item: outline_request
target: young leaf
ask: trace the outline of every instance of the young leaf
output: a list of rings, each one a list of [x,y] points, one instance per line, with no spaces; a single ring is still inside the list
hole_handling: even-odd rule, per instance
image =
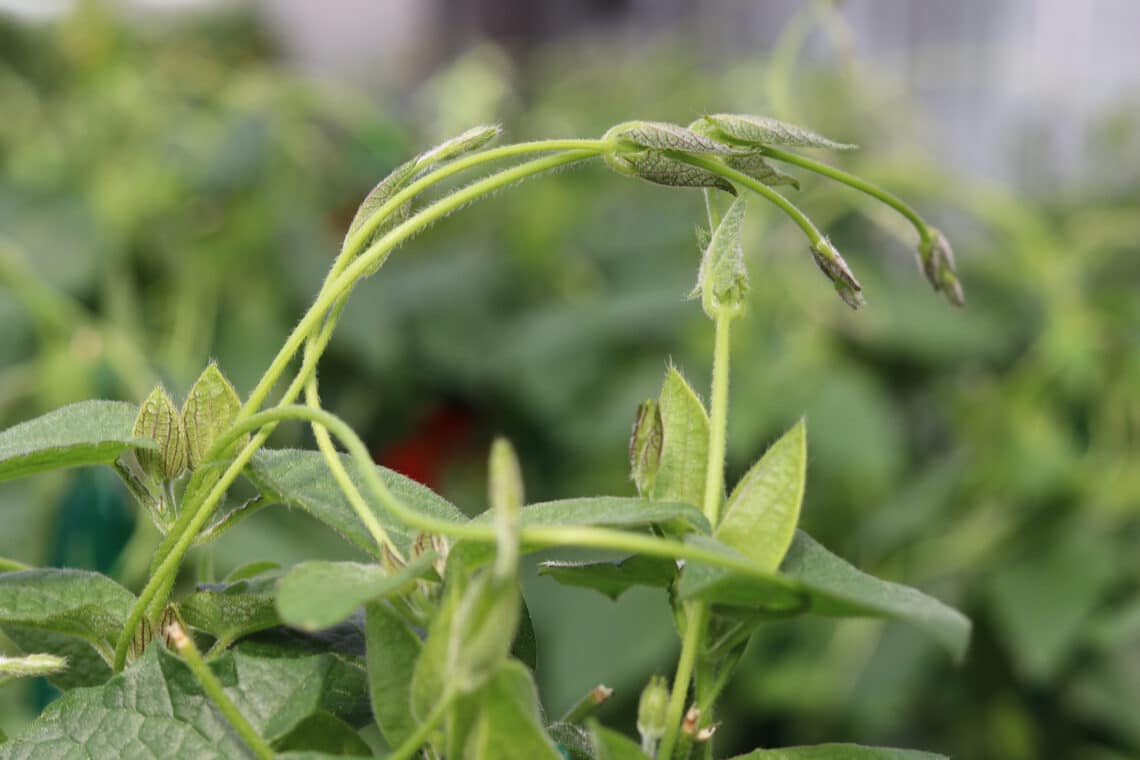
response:
[[[744,297],[749,288],[748,277],[744,263],[741,233],[745,203],[744,198],[738,198],[732,204],[713,233],[709,244],[702,257],[697,284],[690,297],[700,296],[703,310],[713,320],[724,310],[734,314],[742,310]]]
[[[97,573],[75,570],[51,569],[36,569],[18,572],[0,573],[0,626],[24,628],[81,639],[105,656],[110,654],[111,648],[135,600],[135,596],[111,579]],[[45,647],[33,646],[33,650],[54,651]]]
[[[850,150],[858,146],[833,141],[807,129],[768,117],[733,114],[715,114],[702,117],[710,126],[708,134],[734,145],[762,146],[764,145],[815,148],[834,150]]]
[[[178,410],[164,388],[160,385],[154,389],[140,407],[132,432],[135,437],[153,440],[158,444],[158,450],[140,450],[135,453],[139,464],[145,474],[157,481],[175,479],[186,469],[188,462],[187,442]]]
[[[307,716],[289,732],[273,741],[273,749],[282,752],[302,752],[327,754],[329,758],[350,755],[361,757],[371,757],[371,748],[360,736],[353,727],[340,718],[324,710],[319,710]]]
[[[131,449],[157,449],[155,442],[134,436],[132,430],[137,412],[135,405],[114,401],[84,401],[64,407],[0,432],[0,482],[43,471],[92,464],[111,464],[122,454]]]
[[[543,730],[537,691],[530,674],[520,663],[506,660],[479,693],[478,712],[466,740],[462,757],[474,760],[562,760],[562,756]]]
[[[658,150],[670,150],[687,153],[725,155],[735,153],[736,149],[686,128],[675,124],[649,121],[631,121],[616,125],[607,131],[603,139],[615,142],[622,148],[646,148]]]
[[[453,576],[448,581],[437,613],[431,622],[419,657],[416,661],[411,686],[411,712],[417,721],[424,721],[432,709],[445,694],[449,651],[456,613],[465,588],[460,578]]]
[[[397,573],[389,575],[381,566],[351,562],[310,561],[298,564],[281,579],[277,599],[277,609],[284,623],[311,631],[330,627],[348,618],[356,609],[369,602],[376,601],[398,593],[414,584],[416,579],[432,572],[433,553],[427,553],[418,557]]]
[[[416,663],[423,646],[419,637],[393,609],[384,603],[371,603],[366,606],[367,665],[371,702],[378,726],[390,745],[397,746],[409,736],[418,723],[412,713],[411,692]]]
[[[743,154],[727,156],[723,159],[726,165],[751,177],[768,186],[790,185],[799,191],[800,186],[797,178],[784,172],[767,161],[763,155],[756,153]]]
[[[437,164],[444,163],[462,155],[479,149],[500,135],[502,131],[501,126],[493,124],[475,126],[423,153],[415,159],[416,169],[423,170]]]
[[[621,151],[613,151],[603,154],[603,158],[612,169],[627,176],[637,177],[656,184],[674,187],[699,187],[716,188],[735,196],[737,191],[734,186],[719,175],[705,169],[671,157],[660,151],[651,149],[626,149]]]
[[[780,568],[780,573],[767,578],[756,575],[746,576],[690,562],[682,573],[677,596],[682,599],[702,599],[716,603],[772,611],[780,615],[793,614],[799,611],[830,617],[865,617],[895,619],[912,624],[946,649],[957,662],[963,657],[969,642],[971,623],[964,615],[940,601],[912,588],[869,576],[828,551],[804,532],[797,530],[791,546]],[[687,537],[707,547],[730,553],[739,553],[712,538]]]
[[[261,449],[253,458],[245,473],[267,500],[301,508],[336,531],[361,550],[379,558],[376,542],[364,527],[329,471],[321,453],[313,451]],[[409,507],[437,518],[462,523],[467,519],[456,507],[421,484],[385,468],[376,467],[377,474],[394,495]],[[370,501],[378,519],[403,555],[408,555],[417,534]],[[352,481],[364,495],[369,493],[355,461],[347,455],[342,455],[341,460]]]
[[[215,363],[210,363],[191,387],[182,410],[182,424],[185,431],[189,455],[189,464],[192,469],[206,463],[206,457],[215,443],[231,426],[241,407],[241,401],[234,387],[222,373]],[[242,447],[249,439],[248,433],[231,445],[227,451],[220,453],[223,459]]]
[[[663,558],[635,555],[617,560],[582,562],[546,561],[539,564],[537,574],[549,576],[565,585],[594,589],[616,601],[629,588],[636,586],[668,588],[676,577],[677,567],[675,560]]]
[[[775,749],[759,749],[747,754],[736,756],[730,760],[949,760],[945,756],[921,751],[864,746],[852,744],[825,744],[819,745],[794,747]]]
[[[671,367],[667,371],[659,400],[663,429],[661,461],[655,487],[655,497],[662,500],[675,501],[693,505],[703,504],[708,451],[709,423],[707,412],[696,394],[677,370]]]
[[[446,669],[448,687],[457,689],[460,694],[469,694],[479,688],[491,678],[507,659],[514,640],[521,610],[521,595],[514,575],[503,577],[493,572],[484,571],[475,578],[465,591],[457,609],[451,632]]]
[[[241,758],[249,756],[247,748],[210,701],[183,662],[160,646],[153,646],[129,668],[98,687],[72,690],[48,707],[25,732],[4,745],[5,757],[95,757],[168,758],[172,757]],[[232,701],[258,732],[271,741],[288,735],[310,715],[324,710],[351,722],[355,717],[340,693],[364,688],[363,680],[345,681],[345,666],[327,655],[292,658],[261,658],[228,652],[210,663]]]
[[[500,578],[516,578],[519,547],[520,513],[524,502],[524,491],[521,470],[514,448],[505,438],[497,438],[492,445],[490,456],[488,485],[489,497],[496,533],[496,573]]]
[[[399,165],[370,191],[360,205],[350,224],[342,246],[343,251],[348,245],[350,240],[376,213],[389,199],[406,186],[419,169],[417,161],[413,160]],[[403,204],[397,209],[393,210],[392,215],[377,225],[359,247],[358,253],[365,250],[397,222],[407,217],[410,208],[409,204]]]
[[[281,621],[276,610],[275,599],[278,573],[272,572],[261,576],[213,585],[203,585],[179,604],[178,610],[184,622],[193,628],[207,633],[216,639],[224,647],[241,638],[280,625]]]
[[[714,533],[714,537],[739,551],[765,570],[774,572],[780,565],[793,540],[803,498],[806,475],[806,426],[802,419],[773,445],[744,476],[730,495],[723,517]]]

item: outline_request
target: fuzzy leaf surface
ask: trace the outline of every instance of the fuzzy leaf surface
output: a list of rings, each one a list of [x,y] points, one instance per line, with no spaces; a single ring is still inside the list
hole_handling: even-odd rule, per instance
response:
[[[160,646],[151,646],[135,663],[102,686],[72,690],[51,705],[21,734],[0,748],[0,757],[11,760],[83,757],[104,760],[192,757],[204,760],[252,757],[248,749],[206,696],[192,674],[180,660]],[[337,705],[343,701],[334,691],[345,687],[333,658],[327,655],[298,658],[259,658],[229,652],[209,663],[228,695],[257,731],[270,740],[285,736],[309,716],[323,709],[337,715]]]
[[[802,419],[768,449],[758,462],[744,475],[730,495],[724,515],[714,534],[717,539],[739,551],[765,570],[774,571],[779,567],[792,542],[798,522],[805,486],[807,461],[806,426]]]
[[[345,539],[370,555],[377,556],[376,543],[361,523],[329,471],[322,455],[315,451],[261,449],[253,458],[245,473],[268,500],[301,508],[342,535]],[[376,470],[381,479],[394,495],[410,508],[434,517],[455,522],[463,522],[467,519],[455,506],[424,486],[391,470],[377,466]],[[408,554],[415,537],[414,531],[392,517],[378,505],[371,505],[379,521],[403,554]],[[366,498],[369,492],[356,462],[346,455],[341,455],[342,463],[353,482]]]
[[[275,601],[278,572],[271,573],[227,583],[202,585],[179,605],[179,611],[186,623],[196,629],[204,631],[227,644],[254,633],[280,625],[281,621],[276,609]]]
[[[876,578],[859,570],[830,552],[804,532],[797,530],[789,551],[777,574],[768,579],[741,575],[697,563],[689,563],[682,574],[679,595],[683,599],[703,599],[714,603],[771,610],[777,614],[808,613],[828,617],[864,617],[894,619],[912,624],[946,649],[956,661],[964,656],[970,637],[971,623],[963,614],[940,601],[913,588]],[[700,541],[709,548],[723,547],[721,551],[740,554],[733,549],[709,538]],[[802,596],[797,604],[797,592]]]
[[[429,552],[418,557],[397,573],[389,574],[378,565],[347,562],[311,561],[298,564],[281,579],[277,597],[277,609],[283,622],[310,631],[328,628],[347,619],[358,608],[367,603],[398,593],[432,570],[432,565],[435,555]]]
[[[538,574],[548,576],[565,585],[595,589],[615,601],[627,590],[635,586],[642,586],[667,589],[676,576],[677,568],[675,561],[663,558],[633,555],[622,559],[578,562],[548,561],[538,564]]]
[[[43,471],[93,464],[110,464],[129,448],[157,449],[157,444],[150,440],[134,436],[132,432],[138,407],[124,402],[95,400],[75,403],[19,424],[0,432],[0,482]]]
[[[857,146],[831,140],[805,128],[769,117],[737,114],[714,114],[703,117],[705,121],[712,125],[712,133],[733,143],[755,146],[770,145],[837,150],[850,150]]]
[[[697,395],[677,370],[671,366],[666,374],[659,400],[659,405],[663,429],[661,459],[657,474],[654,492],[655,498],[696,505],[703,504],[709,441],[709,420],[707,412]]]
[[[529,671],[520,663],[507,660],[480,691],[478,701],[479,708],[466,742],[463,757],[475,760],[562,760],[562,756],[543,729],[537,690]]]
[[[637,744],[627,737],[603,726],[595,720],[590,722],[590,728],[597,760],[648,760],[648,757]]]
[[[945,756],[921,751],[835,743],[829,744],[772,749],[759,749],[747,754],[736,756],[730,760],[947,760]]]
[[[622,528],[633,528],[677,520],[681,520],[697,531],[709,533],[708,520],[695,506],[677,501],[653,501],[632,497],[587,497],[536,503],[523,508],[521,512],[522,528],[546,526],[602,526]],[[473,519],[474,523],[489,523],[492,518],[491,512],[486,512]]]
[[[366,606],[367,665],[372,709],[381,731],[390,745],[397,746],[409,736],[418,723],[412,713],[411,700],[412,682],[417,660],[423,647],[420,638],[398,614],[384,603],[373,603]]]

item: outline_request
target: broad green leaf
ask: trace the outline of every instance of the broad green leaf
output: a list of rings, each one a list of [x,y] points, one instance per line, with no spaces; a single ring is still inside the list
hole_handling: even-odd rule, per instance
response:
[[[756,576],[746,576],[696,563],[689,563],[682,574],[678,597],[684,599],[702,599],[720,604],[760,609],[784,615],[799,611],[829,617],[868,617],[900,620],[914,625],[944,647],[956,661],[962,659],[969,641],[971,624],[964,615],[938,600],[912,588],[872,577],[831,553],[802,531],[796,531],[795,537],[778,575],[764,577],[761,570]],[[733,554],[735,550],[711,539],[688,537],[707,547]]]
[[[275,599],[278,573],[272,572],[263,575],[228,583],[204,585],[179,604],[179,612],[186,623],[193,628],[206,632],[226,646],[243,637],[281,624],[275,605]]]
[[[409,736],[417,724],[412,712],[411,701],[412,682],[417,660],[423,647],[420,638],[398,614],[385,603],[373,603],[366,606],[367,667],[372,708],[379,728],[390,745],[397,746]]]
[[[596,721],[592,720],[590,725],[596,760],[648,760],[648,756],[642,752],[639,745],[627,737],[610,729],[606,728]]]
[[[353,755],[364,757],[371,757],[371,750],[352,726],[327,711],[319,710],[306,717],[288,733],[273,741],[273,749],[283,752],[322,752],[334,757]]]
[[[642,586],[668,588],[677,574],[677,563],[671,559],[634,555],[622,559],[584,562],[548,561],[538,564],[538,574],[550,576],[562,584],[593,589],[615,600],[631,587]]]
[[[635,528],[677,520],[700,532],[708,533],[709,529],[707,518],[695,507],[690,504],[677,501],[653,501],[630,497],[588,497],[537,503],[527,506],[521,511],[521,524],[523,528],[557,526],[602,526],[624,528]],[[489,511],[474,518],[473,523],[486,523],[491,521],[493,516]]]
[[[945,756],[921,751],[864,746],[852,744],[837,744],[839,743],[776,749],[759,749],[747,754],[736,756],[731,760],[947,760]]]
[[[157,449],[153,441],[134,436],[132,432],[137,412],[135,405],[114,401],[84,401],[58,409],[0,432],[0,482],[43,471],[90,464],[111,464],[124,452],[132,448]]]
[[[779,567],[791,544],[798,524],[806,477],[806,425],[802,419],[766,451],[761,458],[741,479],[730,496],[722,519],[714,533],[714,537],[742,553],[764,570],[774,571]]]
[[[368,554],[379,556],[375,541],[361,523],[331,475],[322,455],[314,451],[261,449],[253,458],[245,473],[269,500],[301,508],[342,535],[347,540]],[[387,487],[408,507],[436,518],[462,523],[466,518],[457,508],[429,489],[412,480],[385,468],[377,467],[376,471]],[[391,516],[378,505],[373,505],[377,518],[405,557],[410,551],[416,532]],[[342,454],[342,462],[351,479],[368,500],[369,492],[354,460]]]
[[[703,504],[708,455],[709,421],[705,408],[696,394],[677,370],[671,366],[667,371],[659,400],[663,429],[661,460],[653,493],[656,499],[699,505]]]
[[[714,114],[702,117],[711,126],[707,133],[718,139],[723,139],[733,144],[755,146],[782,146],[844,150],[855,149],[854,145],[836,142],[805,128],[768,117],[736,114]]]
[[[85,641],[106,657],[109,653],[135,600],[134,595],[112,580],[97,573],[75,570],[53,569],[36,569],[0,574],[0,626],[27,629],[64,635]],[[50,649],[33,646],[28,650],[56,652]]]
[[[506,661],[480,691],[478,701],[479,709],[467,739],[462,757],[472,760],[562,760],[562,756],[543,730],[537,691],[528,670],[518,662]]]
[[[435,554],[430,552],[421,555],[396,574],[390,574],[378,565],[344,562],[311,561],[298,564],[281,579],[277,597],[277,608],[283,622],[309,631],[327,628],[348,618],[356,609],[369,602],[396,594],[409,587],[417,579],[431,572]]]
[[[54,757],[129,758],[140,760],[180,757],[223,760],[252,757],[247,748],[203,692],[200,685],[183,663],[161,646],[152,646],[130,667],[101,686],[72,690],[48,707],[28,729],[2,747],[5,760]],[[228,695],[257,731],[271,740],[286,736],[309,716],[322,710],[345,717],[338,707],[344,700],[336,692],[352,685],[339,680],[335,658],[326,655],[297,658],[264,659],[229,652],[209,663]],[[363,689],[363,680],[354,685]]]

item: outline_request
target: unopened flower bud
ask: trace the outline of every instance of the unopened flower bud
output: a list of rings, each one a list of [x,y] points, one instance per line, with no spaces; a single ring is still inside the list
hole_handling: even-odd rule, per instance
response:
[[[640,695],[638,710],[637,727],[642,739],[643,748],[650,746],[655,747],[657,743],[666,732],[668,717],[668,708],[670,695],[668,685],[664,676],[654,675]]]
[[[951,246],[939,230],[932,229],[927,238],[920,243],[918,250],[918,261],[920,269],[935,290],[942,293],[953,305],[960,306],[965,305],[964,293],[956,273],[956,264]]]
[[[187,444],[178,410],[162,385],[156,387],[141,405],[132,432],[133,436],[153,440],[158,446],[157,450],[139,448],[136,452],[137,461],[144,473],[155,480],[170,480],[179,476],[187,467]]]
[[[857,309],[864,305],[865,301],[862,293],[862,287],[844,259],[830,242],[826,238],[822,238],[811,247],[812,256],[819,269],[825,274],[832,283],[836,291],[848,306],[853,309]]]
[[[629,453],[631,476],[641,497],[652,497],[657,473],[660,464],[663,439],[663,425],[658,403],[651,399],[639,404],[631,432],[629,444]]]

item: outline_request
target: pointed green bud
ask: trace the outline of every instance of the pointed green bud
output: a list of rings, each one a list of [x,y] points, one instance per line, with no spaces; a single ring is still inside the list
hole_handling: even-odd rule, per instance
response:
[[[743,308],[745,296],[749,288],[748,277],[744,262],[741,235],[745,204],[744,199],[738,198],[728,210],[714,232],[702,259],[697,284],[689,297],[700,296],[703,309],[708,316],[713,319],[724,310],[736,315]]]
[[[663,437],[663,425],[658,403],[651,399],[639,404],[631,432],[629,444],[629,453],[631,476],[641,497],[652,498],[657,472],[660,466]]]
[[[939,230],[931,229],[928,237],[920,243],[918,251],[920,269],[936,291],[942,292],[951,303],[960,307],[965,305],[964,293],[957,275],[953,252],[947,240]]]
[[[198,378],[190,390],[182,410],[182,420],[188,446],[190,469],[202,465],[215,442],[231,427],[241,407],[241,401],[234,387],[222,373],[215,363],[211,363]],[[219,456],[224,459],[246,444],[250,437],[246,433]]]
[[[496,572],[482,572],[465,590],[452,625],[448,648],[447,669],[450,683],[463,694],[471,693],[484,684],[499,668],[509,655],[520,618],[520,595],[515,577],[503,578]]]
[[[141,405],[132,432],[132,436],[146,438],[157,442],[157,450],[138,449],[135,453],[143,473],[155,480],[172,480],[184,472],[188,463],[187,443],[178,409],[162,385],[156,387]]]
[[[836,150],[847,150],[856,149],[855,145],[836,142],[805,128],[768,117],[736,114],[715,114],[702,117],[707,126],[696,128],[713,139],[721,140],[731,145],[758,146],[782,146]]]
[[[862,293],[862,287],[843,258],[831,243],[825,238],[821,238],[819,242],[811,247],[812,256],[819,269],[827,276],[844,302],[853,309],[858,309],[866,303]]]
[[[15,678],[49,676],[64,671],[68,666],[67,658],[49,654],[31,654],[14,658],[0,655],[0,683]]]
[[[520,465],[515,450],[507,439],[498,436],[492,444],[489,460],[489,501],[493,512],[497,543],[495,575],[505,578],[514,578],[518,556],[521,511],[524,501],[524,489]]]
[[[642,749],[652,757],[658,741],[665,735],[668,720],[668,709],[670,697],[668,683],[663,675],[653,675],[640,695],[637,718],[637,728],[642,740]]]
[[[501,125],[494,124],[490,125],[478,125],[426,151],[415,159],[416,171],[421,171],[437,164],[444,163],[466,153],[478,150],[501,134],[502,130]]]

